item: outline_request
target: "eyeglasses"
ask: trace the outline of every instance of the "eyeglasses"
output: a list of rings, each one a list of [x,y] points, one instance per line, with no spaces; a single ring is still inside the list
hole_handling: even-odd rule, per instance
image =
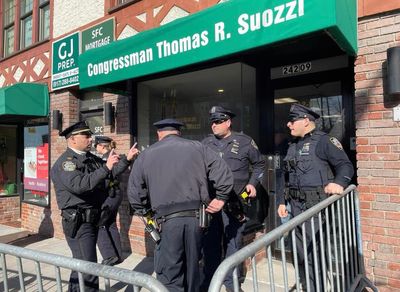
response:
[[[217,124],[218,125],[223,123],[227,120],[214,120],[216,121],[211,121],[211,124]]]

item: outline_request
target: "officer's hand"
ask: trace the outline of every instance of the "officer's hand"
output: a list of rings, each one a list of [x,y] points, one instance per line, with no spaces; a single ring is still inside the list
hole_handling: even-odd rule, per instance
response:
[[[127,155],[127,160],[130,161],[137,156],[140,152],[137,148],[136,149],[137,144],[136,142],[130,149]]]
[[[256,197],[256,189],[253,185],[249,184],[247,185],[246,186],[246,190],[249,195],[249,197],[253,198]]]
[[[288,216],[288,212],[286,208],[286,205],[282,204],[280,204],[278,208],[278,213],[279,217],[284,218],[282,217],[286,217]]]
[[[325,186],[324,190],[326,194],[330,195],[335,194],[340,194],[342,193],[344,189],[341,185],[334,183],[329,183],[329,184]]]
[[[209,204],[206,209],[207,212],[210,213],[216,213],[220,211],[223,207],[225,203],[224,201],[216,199],[213,199]]]
[[[118,163],[119,159],[119,155],[114,152],[114,150],[113,148],[110,152],[110,154],[107,160],[106,165],[109,170],[113,170],[112,169],[114,165],[114,164]]]

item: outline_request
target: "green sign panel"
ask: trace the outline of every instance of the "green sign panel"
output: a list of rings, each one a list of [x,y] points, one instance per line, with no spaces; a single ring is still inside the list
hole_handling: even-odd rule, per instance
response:
[[[112,18],[81,32],[81,54],[88,50],[105,46],[109,44],[114,41],[114,19]]]
[[[327,31],[343,50],[354,55],[357,49],[357,27],[356,0],[230,0],[158,28],[140,33],[135,36],[115,42],[106,47],[88,51],[80,56],[80,87],[85,88],[142,76],[220,57],[273,43],[287,39],[322,30]]]
[[[74,86],[79,84],[79,68],[78,64],[79,50],[79,32],[75,33],[53,42],[52,47],[52,69],[51,82],[53,90]]]

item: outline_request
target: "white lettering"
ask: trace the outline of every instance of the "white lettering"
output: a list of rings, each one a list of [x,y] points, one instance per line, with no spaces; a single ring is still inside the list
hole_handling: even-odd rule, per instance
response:
[[[225,39],[225,32],[224,30],[225,26],[224,22],[219,22],[215,24],[215,42],[218,42]]]
[[[279,5],[270,9],[267,9],[261,12],[257,12],[253,14],[249,14],[245,13],[240,15],[238,18],[238,33],[241,35],[248,33],[250,31],[256,31],[270,26],[273,24],[277,24],[281,23],[295,19],[304,15],[304,0],[293,0],[285,4]]]
[[[276,24],[281,23],[285,21],[285,19],[286,18],[282,17],[285,7],[285,5],[280,5],[276,7],[273,9],[277,12],[275,18],[274,23]]]

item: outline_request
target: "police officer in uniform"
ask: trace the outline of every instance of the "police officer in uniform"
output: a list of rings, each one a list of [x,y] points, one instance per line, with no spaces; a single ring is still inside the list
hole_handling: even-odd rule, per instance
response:
[[[287,200],[289,200],[292,215],[296,216],[317,204],[332,194],[340,194],[349,184],[354,173],[353,166],[343,149],[339,141],[335,138],[315,129],[316,127],[315,122],[320,116],[309,108],[299,104],[293,104],[290,110],[287,126],[290,130],[294,140],[289,146],[287,154],[284,159],[285,165],[285,169],[288,175],[288,183]],[[324,291],[321,276],[317,284],[316,281],[314,266],[311,227],[311,222],[306,223],[306,243],[308,252],[309,278],[309,286],[306,291],[315,291],[318,285],[321,291]],[[306,279],[304,263],[303,242],[301,228],[296,229],[296,243],[300,273],[300,277],[303,287],[307,283]],[[280,217],[284,217],[288,216],[285,203],[284,190],[278,191],[278,213]],[[315,220],[315,228],[317,244],[317,248],[319,248],[319,229],[318,220]],[[319,249],[316,253],[321,257]],[[321,266],[319,265],[319,274],[321,271]]]
[[[92,144],[91,131],[85,122],[79,122],[69,127],[60,133],[60,136],[64,136],[67,141],[68,148],[57,160],[51,169],[51,178],[53,182],[56,193],[56,197],[58,206],[61,211],[63,231],[74,258],[85,260],[93,262],[97,262],[96,247],[100,209],[108,193],[105,181],[110,175],[115,176],[121,173],[127,168],[137,151],[133,146],[127,156],[121,158],[112,150],[106,162],[89,152]],[[98,277],[91,275],[84,275],[84,279],[85,291],[98,291]],[[69,291],[79,291],[78,273],[72,270],[69,285]]]
[[[128,198],[135,213],[143,216],[151,211],[160,226],[160,233],[161,239],[157,245],[154,255],[154,266],[157,277],[170,291],[186,291],[195,292],[199,291],[200,282],[199,264],[202,234],[202,228],[200,228],[198,215],[200,206],[204,203],[208,205],[206,211],[210,213],[215,213],[221,210],[232,188],[233,180],[232,173],[224,161],[213,151],[199,142],[186,139],[180,137],[180,129],[184,124],[174,119],[165,119],[153,124],[157,127],[158,141],[145,150],[137,159],[130,175],[128,187]],[[212,201],[209,196],[209,186],[215,190],[216,196]]]
[[[108,193],[108,195],[101,207],[101,214],[99,222],[99,230],[97,244],[103,259],[101,264],[113,266],[122,262],[122,251],[120,235],[117,227],[116,220],[118,210],[123,198],[121,190],[120,190],[118,178],[110,175],[106,182]],[[109,137],[105,136],[96,136],[94,144],[96,151],[104,161],[107,161],[112,149],[116,149],[116,142]]]
[[[205,237],[203,249],[204,255],[204,280],[202,286],[202,290],[207,290],[212,277],[222,259],[222,250],[219,242],[223,241],[224,255],[227,257],[239,250],[242,242],[242,233],[244,229],[244,224],[246,220],[243,203],[246,202],[239,197],[245,191],[250,198],[256,197],[256,187],[262,177],[265,166],[265,162],[262,157],[254,140],[250,137],[242,133],[233,132],[231,128],[232,120],[235,116],[233,112],[221,106],[213,106],[209,112],[210,116],[211,128],[213,133],[202,141],[203,144],[208,146],[224,159],[232,171],[234,178],[234,186],[228,202],[224,208],[223,212],[213,215],[213,219]],[[232,270],[226,278],[224,282],[227,291],[233,291],[233,283]],[[239,277],[241,272],[239,266]],[[249,171],[251,166],[252,172]]]

